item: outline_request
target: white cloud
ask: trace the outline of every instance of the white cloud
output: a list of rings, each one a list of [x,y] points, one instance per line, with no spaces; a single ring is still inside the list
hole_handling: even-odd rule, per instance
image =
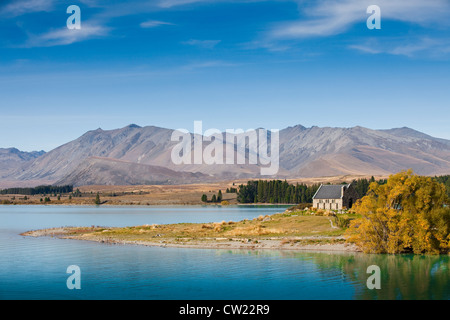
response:
[[[450,28],[450,0],[430,0],[426,1],[420,0],[339,0],[333,1],[319,0],[312,2],[301,0],[296,0],[299,4],[299,20],[281,23],[271,29],[260,41],[260,48],[276,48],[281,44],[283,48],[290,41],[333,36],[344,33],[357,25],[366,28],[366,22],[370,14],[367,13],[367,9],[370,5],[377,4],[381,10],[381,24],[384,38],[366,38],[378,33],[376,31],[371,31],[355,39],[355,43],[346,47],[368,54],[387,54],[410,57],[410,58],[418,56],[436,58],[442,58],[450,54],[450,45],[444,32]],[[383,21],[396,21],[403,22],[421,31],[420,35],[411,33],[401,35],[397,32],[390,37]]]
[[[276,39],[291,39],[333,35],[345,32],[352,26],[357,23],[364,24],[369,15],[366,12],[367,7],[373,4],[377,4],[381,9],[382,19],[394,20],[423,25],[450,25],[448,18],[450,14],[450,2],[447,0],[410,0],[406,1],[402,0],[378,0],[374,2],[373,0],[344,0],[330,1],[318,0],[315,5],[302,8],[302,1],[300,1],[300,10],[304,12],[304,16],[301,20],[292,22],[284,23],[271,31],[270,37]]]
[[[0,15],[3,16],[14,17],[29,13],[35,12],[50,11],[53,9],[55,0],[18,0],[11,2],[3,7],[0,11]]]
[[[57,30],[53,30],[39,35],[31,36],[27,42],[22,47],[47,47],[52,46],[67,45],[78,42],[86,40],[93,38],[105,36],[109,34],[110,29],[105,27],[95,25],[91,25],[84,23],[79,30],[75,29],[71,30],[65,27]]]
[[[187,45],[196,46],[207,49],[212,49],[216,46],[222,41],[220,40],[201,40],[191,39],[191,40],[183,42],[181,43]]]
[[[149,20],[149,21],[142,22],[140,25],[141,28],[152,28],[164,25],[169,25],[173,26],[174,24],[172,23],[160,21],[153,20]]]
[[[359,44],[355,45],[350,45],[349,48],[357,50],[365,53],[376,54],[382,53],[382,51],[377,49],[375,49],[373,45],[364,45]]]
[[[243,3],[262,2],[271,1],[269,0],[159,0],[157,3],[158,6],[162,8],[170,8],[178,6],[187,5],[197,3],[201,4],[202,3],[215,3],[213,4],[222,3],[235,3],[239,4]],[[285,1],[297,1],[295,0],[282,0]]]
[[[162,7],[163,8],[168,8],[176,6],[184,5],[193,3],[202,2],[208,2],[211,0],[160,0],[158,4],[158,6]]]
[[[195,62],[185,65],[180,68],[183,70],[191,70],[208,68],[229,67],[233,67],[238,66],[238,64],[229,62],[221,61],[203,61],[201,62]]]
[[[423,56],[437,58],[444,58],[450,51],[450,41],[446,40],[427,37],[417,37],[410,39],[402,40],[397,38],[393,39],[384,38],[382,39],[370,39],[361,44],[350,45],[349,47],[364,53],[373,54],[386,54],[404,56],[411,58],[419,57]]]

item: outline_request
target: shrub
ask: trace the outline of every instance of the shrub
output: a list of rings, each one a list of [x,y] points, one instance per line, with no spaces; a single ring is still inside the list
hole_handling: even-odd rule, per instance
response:
[[[358,201],[354,207],[354,211],[362,217],[351,222],[350,227],[347,231],[350,236],[348,241],[354,243],[366,253],[393,253],[412,252],[418,254],[429,254],[448,253],[450,248],[450,208],[445,206],[448,201],[445,186],[432,178],[415,175],[409,170],[390,176],[386,184],[382,185],[371,183],[367,196]]]
[[[317,211],[316,209],[315,215],[319,216],[323,216],[325,212],[323,209],[318,209]]]
[[[302,211],[308,208],[312,207],[312,203],[300,203],[300,204],[293,206],[287,209],[287,211]]]
[[[337,226],[341,228],[346,229],[349,227],[351,220],[350,218],[346,218],[341,216],[335,216],[335,222]]]

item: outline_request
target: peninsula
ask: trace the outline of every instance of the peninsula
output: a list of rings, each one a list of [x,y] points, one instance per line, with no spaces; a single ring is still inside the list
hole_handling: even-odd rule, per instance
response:
[[[217,249],[261,249],[284,250],[357,251],[356,246],[347,244],[344,235],[344,228],[338,227],[339,221],[329,212],[320,210],[313,214],[307,211],[288,210],[284,212],[272,215],[260,216],[251,220],[246,219],[238,222],[192,223],[184,223],[164,225],[147,225],[119,228],[111,228],[95,226],[89,227],[69,227],[46,229],[26,232],[21,235],[34,237],[47,236],[69,239],[94,241],[109,244],[127,244],[166,247],[200,248]]]

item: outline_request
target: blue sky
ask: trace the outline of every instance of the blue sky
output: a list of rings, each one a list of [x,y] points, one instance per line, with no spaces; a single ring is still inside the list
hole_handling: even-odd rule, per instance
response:
[[[346,0],[324,1],[286,0],[271,1],[257,0],[239,1],[235,0],[77,0],[16,0],[0,2],[0,108],[2,120],[0,147],[15,147],[27,151],[43,149],[47,151],[78,137],[88,130],[120,128],[131,123],[193,130],[193,120],[202,120],[204,129],[258,128],[279,129],[298,124],[313,126],[349,127],[358,125],[376,129],[408,126],[434,136],[450,139],[450,19],[450,2],[446,0]],[[366,27],[367,7],[375,3],[381,8],[382,30],[370,30]],[[66,28],[67,7],[74,4],[81,8],[81,30],[70,30]]]

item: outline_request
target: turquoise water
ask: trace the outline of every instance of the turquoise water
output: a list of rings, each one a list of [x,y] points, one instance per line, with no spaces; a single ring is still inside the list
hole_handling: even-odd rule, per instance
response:
[[[108,245],[92,242],[59,239],[47,237],[39,238],[25,237],[18,235],[25,231],[50,227],[99,225],[106,226],[127,226],[157,223],[235,221],[283,211],[281,207],[77,207],[52,206],[0,206],[0,299],[228,299],[450,299],[450,265],[449,256],[434,257],[373,255],[349,253],[325,253],[278,251],[218,250],[150,247],[127,245]],[[367,275],[366,270],[369,265],[378,265],[381,269],[381,290],[369,290],[366,285]],[[66,270],[69,265],[78,265],[81,270],[81,290],[68,290],[66,284],[68,276]]]

